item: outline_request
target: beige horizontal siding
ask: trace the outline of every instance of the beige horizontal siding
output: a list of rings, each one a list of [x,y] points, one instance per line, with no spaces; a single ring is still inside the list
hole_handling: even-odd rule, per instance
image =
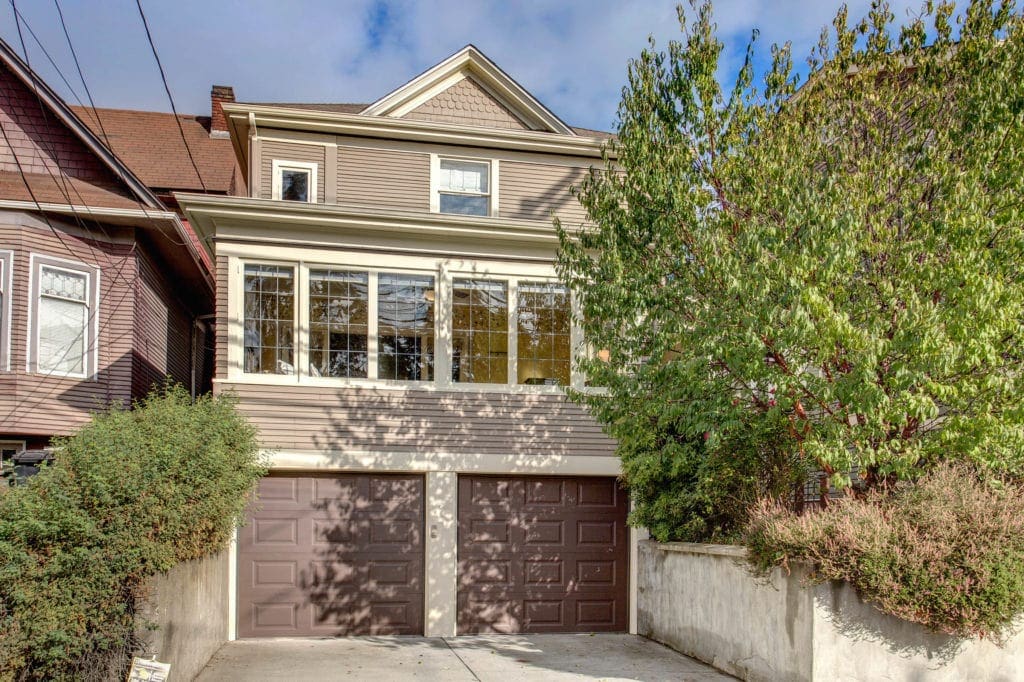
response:
[[[553,216],[557,216],[568,226],[576,226],[586,220],[585,211],[570,191],[570,186],[579,185],[587,172],[585,168],[549,165],[511,161],[502,161],[500,167],[500,179],[499,214],[506,218],[551,221]]]
[[[224,256],[217,256],[216,263],[216,283],[214,337],[214,376],[227,376],[228,362],[228,291],[229,287],[228,258]]]
[[[473,454],[614,456],[614,442],[603,433],[598,423],[582,407],[559,395],[376,389],[369,387],[345,387],[269,386],[224,383],[219,388],[232,391],[239,397],[239,407],[259,429],[263,446],[270,448],[329,451],[344,450],[392,452],[440,452]]]
[[[326,146],[318,144],[297,143],[268,139],[261,139],[260,176],[260,198],[272,198],[273,179],[272,168],[274,160],[291,161],[297,161],[317,164],[317,203],[325,203],[326,171],[325,165],[326,155]]]
[[[411,211],[429,212],[430,174],[429,154],[417,152],[339,145],[338,150],[337,196],[339,204]]]

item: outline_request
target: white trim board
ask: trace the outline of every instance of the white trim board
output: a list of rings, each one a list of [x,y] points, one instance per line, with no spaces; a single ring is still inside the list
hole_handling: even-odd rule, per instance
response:
[[[341,471],[420,472],[450,472],[472,474],[525,474],[571,476],[621,476],[621,460],[616,456],[574,455],[521,455],[473,454],[442,452],[404,452],[337,450],[312,451],[294,450],[268,450],[263,453],[268,459],[272,471],[298,471],[321,472]]]

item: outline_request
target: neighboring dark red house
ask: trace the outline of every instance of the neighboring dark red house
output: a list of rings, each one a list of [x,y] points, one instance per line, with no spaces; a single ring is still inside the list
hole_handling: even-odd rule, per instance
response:
[[[0,454],[7,459],[19,451],[47,447],[52,436],[71,433],[88,419],[91,412],[111,402],[129,403],[169,376],[195,393],[209,390],[212,371],[209,317],[213,310],[214,280],[208,258],[170,193],[178,189],[224,195],[241,189],[230,141],[209,128],[209,119],[180,116],[189,148],[203,176],[198,179],[173,116],[168,114],[68,107],[7,44],[0,41],[0,270]]]

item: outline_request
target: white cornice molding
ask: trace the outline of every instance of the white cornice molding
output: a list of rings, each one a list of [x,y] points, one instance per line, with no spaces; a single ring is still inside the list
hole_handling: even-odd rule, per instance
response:
[[[363,233],[370,230],[383,235],[413,235],[422,238],[473,240],[496,240],[506,242],[541,244],[555,246],[558,238],[553,226],[545,221],[529,221],[498,218],[396,211],[248,198],[176,193],[176,197],[208,251],[213,255],[211,243],[217,236],[218,227],[226,224],[281,227],[296,226],[316,230],[357,230]],[[287,239],[287,233],[282,229],[282,235]]]
[[[452,124],[356,114],[329,112],[264,105],[235,103],[222,105],[237,136],[244,136],[252,122],[262,128],[275,128],[324,132],[331,134],[426,142],[440,144],[505,149],[597,158],[601,157],[607,140],[579,135],[570,136],[547,132],[484,128]],[[615,158],[614,150],[608,149],[609,157]]]
[[[519,117],[533,128],[570,136],[577,136],[574,131],[474,46],[468,45],[451,56],[375,102],[363,111],[363,115],[397,117],[407,113],[410,103],[419,100],[433,92],[450,86],[454,76],[471,74],[504,103]]]
[[[103,207],[92,205],[81,205],[0,199],[0,208],[16,210],[52,212],[62,214],[71,214],[81,217],[128,218],[136,219],[143,218],[158,220],[173,220],[178,217],[174,212],[162,210],[152,210],[143,208],[133,209],[109,207]]]

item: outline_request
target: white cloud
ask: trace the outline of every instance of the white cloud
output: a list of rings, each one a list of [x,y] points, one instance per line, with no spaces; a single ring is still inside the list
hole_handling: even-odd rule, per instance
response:
[[[400,0],[386,4],[386,21],[374,23],[379,7],[373,0],[311,0],[300,3],[259,0],[224,2],[193,0],[165,3],[143,2],[180,111],[206,113],[211,83],[234,85],[239,99],[255,101],[372,101],[468,43],[474,43],[568,123],[605,129],[612,126],[629,59],[640,53],[652,33],[661,46],[679,34],[674,1],[522,1]],[[100,105],[132,108],[169,109],[132,0],[108,0],[98,5],[65,3],[64,11],[93,93]],[[796,61],[801,62],[824,24],[829,23],[839,3],[810,0],[718,0],[715,17],[731,49],[725,72],[735,69],[743,46],[755,26],[762,30],[758,50],[767,58],[769,44],[792,39]],[[20,8],[70,81],[74,72],[53,7],[45,2]],[[34,66],[56,87],[61,82],[28,38]],[[9,6],[0,12],[3,37],[20,51]],[[895,0],[896,17],[903,18],[907,8],[918,8],[920,0]],[[870,0],[850,1],[851,17],[865,13]]]

